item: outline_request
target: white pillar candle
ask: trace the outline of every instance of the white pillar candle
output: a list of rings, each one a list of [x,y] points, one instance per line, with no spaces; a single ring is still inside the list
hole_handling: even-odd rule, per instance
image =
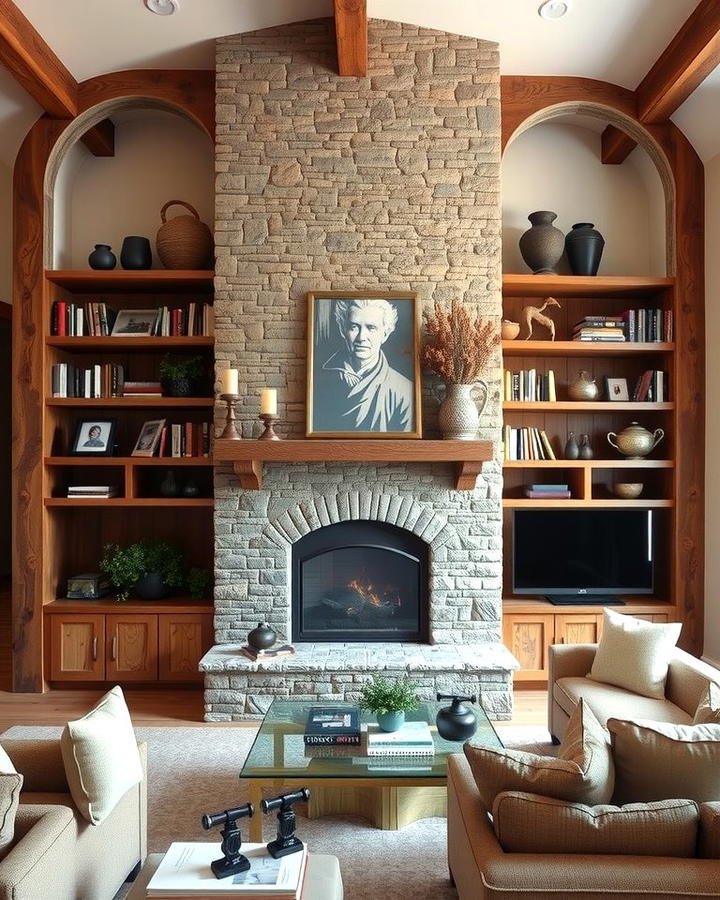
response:
[[[261,414],[273,415],[277,415],[277,389],[261,389],[261,399],[260,410]]]
[[[238,370],[230,368],[221,371],[221,393],[237,395],[238,393]]]

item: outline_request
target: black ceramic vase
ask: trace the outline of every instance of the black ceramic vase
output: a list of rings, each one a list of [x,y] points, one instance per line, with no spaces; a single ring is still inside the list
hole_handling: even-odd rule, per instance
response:
[[[124,269],[133,270],[145,270],[152,268],[152,252],[149,239],[145,237],[137,236],[128,236],[124,238],[121,251],[121,264]]]
[[[546,273],[555,274],[555,268],[562,256],[565,245],[565,235],[551,223],[558,217],[555,213],[550,211],[537,211],[529,214],[528,218],[531,223],[532,227],[521,235],[519,242],[519,248],[524,261],[535,274]]]
[[[94,249],[90,254],[88,258],[88,262],[91,268],[95,270],[111,270],[115,268],[117,260],[109,245],[97,244]]]
[[[168,468],[160,484],[159,489],[161,497],[176,497],[179,493],[179,486],[177,482],[174,470]]]
[[[144,600],[157,600],[162,599],[170,594],[170,589],[159,574],[155,573],[149,573],[137,581],[135,588],[136,593]]]
[[[272,628],[266,623],[260,622],[257,627],[250,631],[247,638],[249,646],[257,650],[266,650],[273,646],[276,640],[276,634]]]
[[[572,273],[576,275],[595,276],[597,274],[605,243],[603,236],[594,227],[592,223],[575,223],[565,239],[565,248]]]
[[[452,700],[452,704],[439,710],[436,717],[436,723],[439,735],[448,741],[464,741],[470,739],[477,729],[477,719],[474,712],[463,704],[467,702],[476,703],[476,696],[451,695],[438,693],[436,697],[438,701],[445,699]]]

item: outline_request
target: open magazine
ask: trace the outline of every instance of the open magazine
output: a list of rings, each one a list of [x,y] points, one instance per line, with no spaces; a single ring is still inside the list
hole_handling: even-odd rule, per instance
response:
[[[223,856],[219,843],[173,842],[147,886],[147,897],[169,898],[192,897],[240,897],[250,900],[265,897],[277,900],[299,900],[307,857],[307,849],[304,844],[302,851],[276,860],[268,852],[265,844],[243,844],[241,851],[252,865],[249,870],[218,880],[211,871],[210,862]]]

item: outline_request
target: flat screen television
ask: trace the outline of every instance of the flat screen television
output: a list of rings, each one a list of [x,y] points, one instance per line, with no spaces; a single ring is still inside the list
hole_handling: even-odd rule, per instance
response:
[[[516,509],[513,518],[512,545],[512,590],[517,595],[542,595],[555,604],[578,604],[623,603],[618,594],[648,594],[653,592],[655,563],[653,511],[645,509],[596,509],[542,510]]]

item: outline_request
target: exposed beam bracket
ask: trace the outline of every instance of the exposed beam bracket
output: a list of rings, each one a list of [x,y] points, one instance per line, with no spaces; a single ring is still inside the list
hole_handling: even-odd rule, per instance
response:
[[[603,164],[618,165],[624,162],[627,157],[636,146],[636,142],[622,130],[612,125],[608,125],[603,132],[601,138],[601,160]]]
[[[334,10],[339,76],[366,77],[368,73],[368,49],[367,4],[366,0],[334,0]]]
[[[95,157],[113,157],[115,150],[114,143],[115,131],[115,127],[113,123],[110,119],[105,119],[89,130],[82,137],[82,141]]]

